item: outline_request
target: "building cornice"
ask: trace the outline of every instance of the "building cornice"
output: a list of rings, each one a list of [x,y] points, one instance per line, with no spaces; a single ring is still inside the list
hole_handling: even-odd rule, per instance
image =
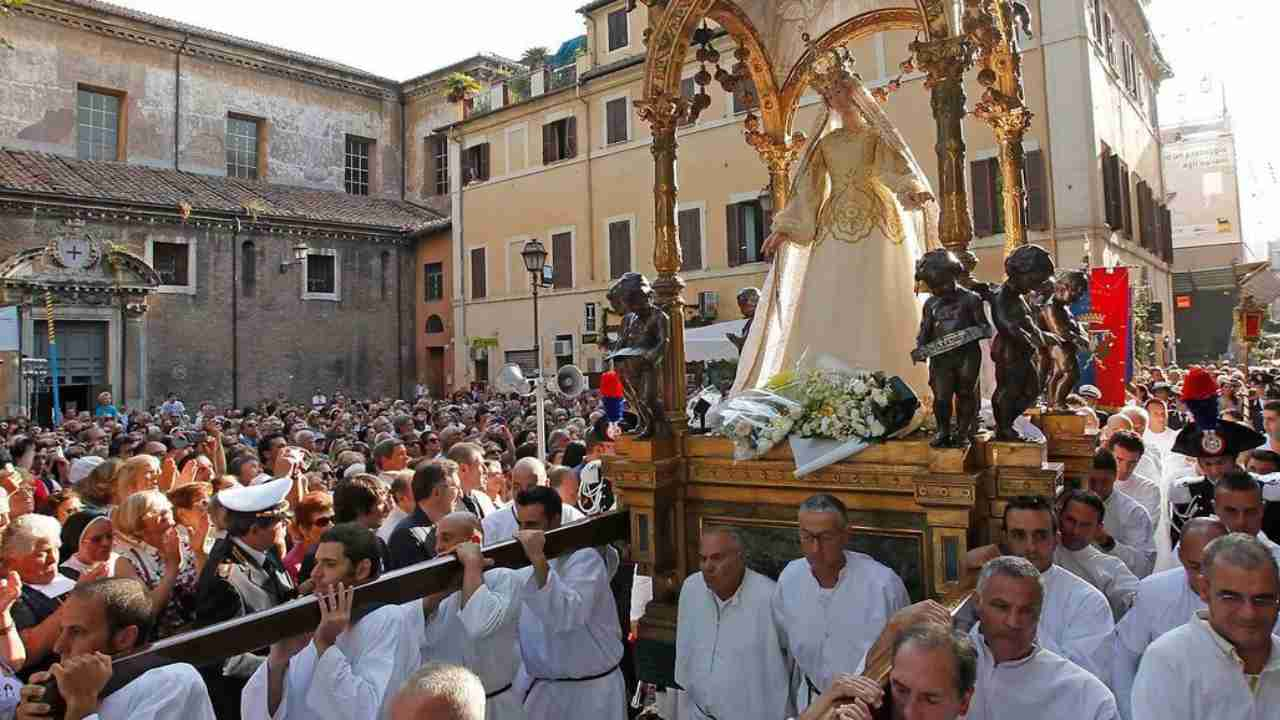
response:
[[[247,234],[333,239],[407,246],[415,235],[451,226],[450,219],[439,220],[419,229],[362,227],[315,221],[286,219],[260,215],[255,218],[249,215],[197,210],[184,217],[179,209],[140,204],[116,203],[94,199],[61,198],[34,194],[7,192],[0,196],[0,215],[52,218],[114,223],[135,223],[151,225],[168,225],[224,232],[238,231]]]
[[[310,56],[238,38],[91,0],[60,2],[56,0],[31,0],[14,8],[15,12],[45,21],[121,40],[232,65],[289,79],[371,97],[398,99],[402,84],[392,80]]]

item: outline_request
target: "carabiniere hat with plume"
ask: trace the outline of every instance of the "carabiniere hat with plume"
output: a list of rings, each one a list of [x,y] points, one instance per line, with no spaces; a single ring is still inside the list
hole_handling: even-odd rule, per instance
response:
[[[1248,426],[1237,422],[1222,420],[1219,415],[1219,389],[1212,375],[1201,368],[1192,368],[1183,381],[1182,400],[1194,420],[1179,432],[1172,447],[1173,452],[1196,458],[1231,457],[1258,447],[1265,443],[1265,437]]]

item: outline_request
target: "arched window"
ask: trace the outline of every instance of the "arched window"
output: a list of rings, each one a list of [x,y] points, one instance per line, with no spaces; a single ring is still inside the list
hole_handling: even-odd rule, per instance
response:
[[[250,297],[254,296],[256,285],[256,249],[253,241],[244,241],[241,247],[241,266],[240,270],[243,296]]]
[[[380,289],[381,287],[380,298],[384,300],[388,299],[391,268],[391,253],[384,250],[380,256],[380,276],[381,280]]]
[[[428,319],[426,325],[426,334],[432,334],[440,333],[444,332],[444,324],[440,316],[432,314]]]

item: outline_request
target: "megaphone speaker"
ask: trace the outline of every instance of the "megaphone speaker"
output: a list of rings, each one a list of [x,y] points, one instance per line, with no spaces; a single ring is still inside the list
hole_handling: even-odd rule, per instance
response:
[[[515,394],[523,396],[531,394],[534,389],[531,382],[526,378],[518,364],[508,364],[502,368],[494,382],[495,388],[500,392],[506,394]]]
[[[566,365],[559,370],[557,374],[557,382],[558,390],[567,397],[575,397],[585,391],[587,386],[586,380],[582,372],[576,367],[572,365]]]

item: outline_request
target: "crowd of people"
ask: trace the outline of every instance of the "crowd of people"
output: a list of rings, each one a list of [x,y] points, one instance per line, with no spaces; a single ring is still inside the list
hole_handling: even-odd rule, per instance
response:
[[[803,720],[952,720],[1077,719],[1100,720],[1245,720],[1280,717],[1280,647],[1274,634],[1280,614],[1280,525],[1269,501],[1280,498],[1280,377],[1265,370],[1210,365],[1185,369],[1146,368],[1129,384],[1123,406],[1104,411],[1100,389],[1084,384],[1069,400],[1097,443],[1087,477],[1067,478],[1053,497],[1019,496],[1004,504],[999,542],[971,549],[962,561],[977,583],[973,600],[954,614],[931,601],[909,605],[901,577],[867,555],[847,550],[849,510],[833,495],[813,495],[797,508],[802,557],[789,563],[775,582],[749,569],[744,540],[733,528],[706,527],[699,538],[700,571],[688,577],[680,593],[674,692],[664,716],[705,720],[799,717]],[[864,675],[869,667],[891,667],[887,687]]]
[[[620,615],[618,582],[636,567],[610,546],[546,559],[543,533],[613,504],[599,459],[609,446],[609,424],[594,393],[546,401],[545,459],[539,455],[535,401],[468,390],[446,399],[362,400],[317,391],[308,405],[279,398],[241,409],[202,403],[192,414],[176,395],[150,411],[118,409],[104,392],[95,408],[42,427],[21,416],[0,423],[0,717],[52,717],[45,687],[53,679],[66,709],[58,717],[213,719],[244,718],[445,718],[461,720],[555,717],[594,706],[593,717],[626,717],[623,645],[630,617]],[[281,605],[304,594],[317,597],[322,619],[314,631],[202,667],[172,663],[114,683],[111,658],[158,640]],[[450,553],[463,567],[454,584],[406,605],[353,609],[353,590],[382,574]],[[481,546],[517,537],[534,566],[521,572],[487,568]]]
[[[850,510],[832,494],[811,495],[795,510],[802,557],[790,562],[775,581],[750,569],[744,540],[733,528],[707,525],[698,539],[699,569],[686,579],[679,596],[674,683],[654,693],[634,678],[627,611],[635,567],[614,547],[589,548],[548,559],[544,533],[613,504],[600,459],[611,450],[609,421],[594,394],[547,401],[546,459],[539,456],[533,400],[467,392],[445,399],[359,401],[318,391],[306,406],[278,399],[240,410],[201,404],[193,416],[176,396],[151,412],[121,412],[104,396],[96,409],[43,429],[20,417],[0,424],[0,562],[0,712],[20,718],[49,717],[45,685],[55,679],[68,718],[288,719],[438,718],[453,720],[585,717],[624,720],[648,697],[645,711],[672,720],[871,720],[888,702],[895,720],[1062,718],[1145,720],[1270,717],[1280,705],[1280,659],[1272,634],[1280,617],[1280,518],[1268,501],[1280,498],[1280,381],[1263,371],[1210,366],[1142,371],[1119,409],[1100,410],[1101,392],[1085,384],[1069,399],[1098,442],[1087,477],[1065,482],[1054,497],[1017,497],[1005,504],[1000,542],[970,550],[961,561],[977,580],[974,600],[957,615],[933,601],[911,603],[902,577],[870,556],[848,550]],[[313,631],[200,668],[175,662],[112,684],[112,656],[197,628],[269,609],[303,595],[316,596],[322,617]],[[355,608],[354,590],[388,572],[451,553],[463,568],[453,585],[406,604]],[[488,567],[482,546],[515,537],[533,564],[522,571]],[[892,668],[885,687],[867,674],[880,665]]]

